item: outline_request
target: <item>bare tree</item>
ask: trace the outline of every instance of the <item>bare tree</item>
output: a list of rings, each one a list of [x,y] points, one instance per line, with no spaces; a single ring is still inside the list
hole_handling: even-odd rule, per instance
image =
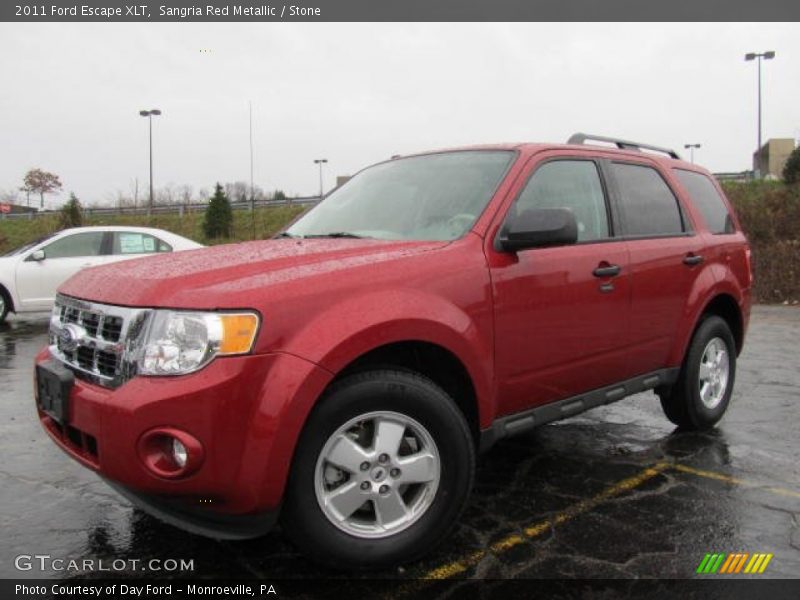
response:
[[[40,209],[44,207],[44,195],[57,192],[63,187],[59,177],[55,174],[41,170],[43,169],[34,168],[28,171],[24,178],[24,186],[22,189],[40,194]]]

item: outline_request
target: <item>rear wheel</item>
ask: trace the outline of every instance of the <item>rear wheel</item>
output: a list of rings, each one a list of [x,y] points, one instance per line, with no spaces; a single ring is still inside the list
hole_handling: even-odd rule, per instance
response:
[[[680,372],[678,380],[673,386],[659,391],[662,407],[668,419],[680,427],[691,429],[706,429],[712,427],[722,418],[729,404],[735,379],[736,365],[736,346],[730,328],[725,320],[717,316],[708,316],[702,321],[694,335]]]
[[[320,562],[345,569],[374,568],[398,564],[413,560],[427,552],[446,535],[464,507],[472,484],[475,459],[472,437],[465,419],[450,397],[430,380],[413,373],[382,369],[352,376],[336,384],[312,413],[298,443],[283,510],[283,529],[305,553]]]

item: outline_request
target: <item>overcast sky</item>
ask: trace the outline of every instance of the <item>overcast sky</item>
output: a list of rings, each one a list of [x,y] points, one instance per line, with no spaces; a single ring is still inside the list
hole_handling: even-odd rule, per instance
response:
[[[249,180],[248,101],[254,103],[255,181],[261,187],[305,195],[317,193],[318,175],[313,158],[327,157],[326,189],[337,174],[347,174],[394,154],[475,143],[526,141],[562,142],[578,130],[681,148],[687,142],[703,143],[695,159],[713,171],[747,170],[756,142],[756,64],[743,62],[745,52],[775,50],[778,58],[764,64],[764,137],[800,137],[800,27],[796,24],[430,24],[17,24],[1,23],[0,28],[0,142],[0,190],[18,188],[27,169],[35,166],[60,174],[66,192],[73,191],[86,203],[110,201],[118,189],[129,194],[137,177],[142,198],[148,179],[147,124],[137,111],[157,107],[164,113],[154,121],[155,187],[169,183],[208,189],[217,181]]]

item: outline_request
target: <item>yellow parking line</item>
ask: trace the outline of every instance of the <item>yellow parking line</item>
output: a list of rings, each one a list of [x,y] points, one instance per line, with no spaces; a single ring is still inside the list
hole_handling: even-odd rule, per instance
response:
[[[767,486],[754,482],[711,471],[693,468],[679,463],[675,463],[670,465],[672,469],[697,476],[721,481],[732,484],[755,488],[759,488],[772,493],[789,497],[800,498],[800,492],[779,487],[773,486]]]
[[[539,536],[557,526],[569,521],[608,500],[623,493],[637,488],[647,481],[671,466],[667,463],[659,463],[645,469],[636,475],[621,481],[605,489],[594,497],[579,502],[558,513],[554,516],[526,528],[520,533],[512,534],[491,544],[488,551],[477,551],[465,558],[448,563],[434,569],[422,575],[420,579],[447,579],[464,572],[477,564],[489,553],[498,554],[508,550],[528,540]]]
[[[549,518],[524,528],[521,532],[512,534],[494,542],[485,550],[478,550],[465,557],[434,568],[421,576],[421,580],[440,580],[452,578],[475,566],[490,554],[501,554],[531,539],[541,536],[554,528],[583,514],[614,497],[637,488],[650,479],[667,470],[671,470],[737,485],[761,489],[781,495],[800,499],[800,492],[780,487],[764,485],[713,471],[699,469],[678,463],[661,462],[643,470],[639,473],[610,486],[591,498],[580,501]],[[736,560],[732,562],[729,556],[728,572],[740,572],[751,555],[744,553],[736,556]],[[770,554],[762,563],[751,567],[754,573],[757,569],[762,572],[772,557]]]

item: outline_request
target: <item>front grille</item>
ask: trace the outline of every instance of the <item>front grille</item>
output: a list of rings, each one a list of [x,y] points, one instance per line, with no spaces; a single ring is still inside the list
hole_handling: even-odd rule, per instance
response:
[[[133,374],[133,367],[125,362],[126,350],[143,329],[143,323],[150,311],[87,302],[58,294],[50,324],[50,352],[73,370],[78,377],[109,387],[118,387]]]
[[[98,465],[99,453],[97,439],[93,436],[70,425],[63,425],[52,419],[47,419],[46,425],[55,436],[71,450],[93,464]]]

